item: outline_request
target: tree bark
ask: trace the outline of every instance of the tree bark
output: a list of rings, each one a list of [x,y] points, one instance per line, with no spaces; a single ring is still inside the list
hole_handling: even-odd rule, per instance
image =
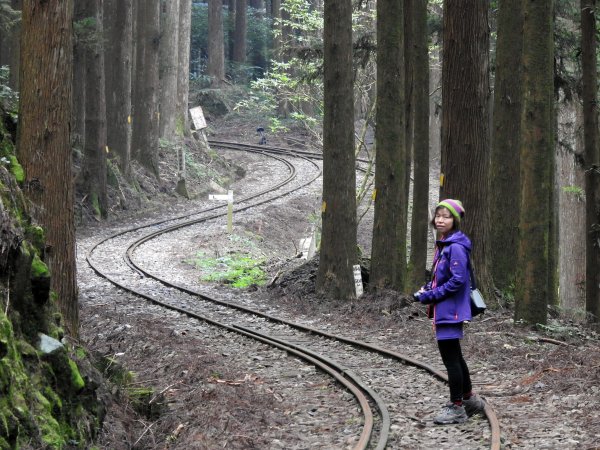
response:
[[[25,0],[23,4],[20,74],[20,109],[17,154],[25,172],[25,192],[32,204],[32,215],[46,230],[46,250],[45,259],[51,271],[51,290],[55,292],[67,331],[72,337],[78,337],[79,323],[76,272],[75,247],[75,232],[73,212],[74,194],[71,172],[71,150],[70,141],[72,54],[72,2],[68,0],[59,2],[44,2]]]
[[[106,99],[107,131],[107,142],[109,149],[117,155],[120,170],[126,177],[130,177],[131,137],[131,109],[133,28],[132,17],[132,0],[104,0],[105,50]]]
[[[75,2],[73,16],[75,31],[74,29],[72,70],[72,108],[71,131],[71,141],[73,146],[83,151],[85,132],[85,69],[84,38],[82,29],[83,23],[82,21],[85,17],[85,7],[84,2]]]
[[[159,0],[145,0],[137,3],[135,51],[136,55],[134,78],[132,145],[132,156],[159,179],[158,150],[159,116],[158,104],[159,84],[159,76],[160,4]]]
[[[106,180],[107,166],[106,159],[107,155],[105,86],[104,69],[103,32],[102,19],[103,0],[89,0],[85,2],[86,8],[86,20],[93,20],[89,30],[90,34],[88,41],[84,47],[85,61],[85,122],[84,157],[82,169],[84,188],[91,206],[98,217],[106,217],[107,211],[107,189]]]
[[[427,261],[427,236],[429,224],[428,215],[429,193],[429,65],[427,19],[427,2],[416,1],[414,5],[411,20],[414,42],[414,56],[413,77],[414,83],[413,98],[414,112],[413,163],[413,198],[411,232],[411,246],[409,266],[409,289],[413,292],[424,284]]]
[[[598,128],[598,122],[596,45],[596,0],[581,0],[581,32],[583,97],[585,164],[586,174],[585,183],[586,207],[586,310],[591,316],[592,320],[596,322],[600,321],[600,154]]]
[[[208,44],[208,63],[207,72],[211,80],[211,84],[213,88],[218,88],[221,84],[225,77],[224,58],[224,40],[222,16],[222,0],[210,0],[208,6],[208,25],[209,29]]]
[[[522,103],[521,66],[523,39],[523,0],[503,0],[499,3],[498,26],[498,33],[496,49],[496,74],[495,81],[493,127],[490,172],[490,214],[494,219],[490,225],[491,267],[494,286],[507,293],[514,293],[515,274],[516,270],[515,257],[517,251],[520,192],[519,182],[520,174],[519,154],[520,142],[520,123]]]
[[[177,117],[177,129],[182,131],[183,135],[189,135],[188,104],[189,96],[190,64],[190,49],[192,0],[180,0],[180,21],[178,29],[179,31],[179,46],[178,69],[177,96],[177,107],[176,111]]]
[[[404,288],[406,272],[406,198],[405,191],[406,169],[406,148],[405,129],[406,107],[405,96],[404,31],[403,2],[395,0],[378,0],[377,5],[377,93],[375,138],[376,148],[375,199],[371,267],[369,282],[372,288],[391,288],[400,290]]]
[[[552,218],[552,206],[550,202],[553,186],[554,128],[553,39],[553,0],[542,3],[533,0],[526,0],[524,5],[523,48],[523,110],[521,118],[520,174],[521,182],[521,194],[518,256],[515,303],[515,320],[521,320],[528,323],[546,324],[549,292],[551,287],[549,282],[550,222]]]
[[[357,262],[356,209],[356,183],[354,145],[354,117],[352,55],[352,0],[333,0],[326,2],[324,12],[324,79],[323,166],[322,238],[321,243],[319,269],[317,276],[317,289],[331,298],[347,299],[355,297],[353,274],[353,265]]]
[[[235,29],[234,33],[233,54],[232,58],[234,62],[242,64],[246,62],[246,53],[247,15],[247,0],[236,0]]]
[[[159,136],[171,141],[176,134],[176,112],[178,77],[178,57],[179,33],[178,29],[180,20],[179,13],[179,8],[180,0],[162,0],[163,5],[162,12],[160,39],[159,77],[160,95],[160,113]]]
[[[488,270],[489,223],[487,211],[487,194],[489,147],[489,50],[488,1],[445,0],[443,18],[442,112],[442,133],[440,199],[449,198],[461,199],[466,209],[466,217],[461,226],[473,243],[472,262],[476,270],[478,283],[485,291],[490,292],[491,282]]]

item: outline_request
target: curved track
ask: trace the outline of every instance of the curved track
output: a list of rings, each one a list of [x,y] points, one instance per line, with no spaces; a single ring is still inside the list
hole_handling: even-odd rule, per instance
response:
[[[362,429],[355,448],[385,448],[388,443],[391,419],[387,406],[378,393],[386,390],[389,385],[398,382],[398,378],[414,379],[415,375],[406,369],[411,366],[424,370],[440,380],[447,381],[446,375],[425,363],[400,353],[346,337],[334,335],[322,330],[236,303],[220,300],[185,285],[174,283],[156,273],[135,258],[137,250],[166,233],[176,233],[186,228],[225,215],[224,206],[207,208],[174,218],[151,223],[114,234],[96,244],[87,254],[87,261],[96,273],[122,288],[155,303],[189,316],[273,345],[301,358],[332,376],[354,396],[363,413]],[[287,168],[288,176],[274,186],[255,192],[238,200],[237,212],[261,205],[300,189],[315,181],[321,175],[318,165],[311,161],[320,158],[318,154],[307,152],[224,143],[211,143],[216,147],[254,152],[276,159]],[[314,168],[314,174],[292,187],[285,189],[297,176],[294,165],[284,158],[285,154],[308,161]],[[500,449],[500,432],[498,422],[492,409],[487,407],[485,413],[490,426],[489,448]],[[114,270],[114,247],[127,248],[122,260],[133,272],[135,278],[144,277],[142,283],[137,283],[129,276]],[[373,368],[379,368],[388,375],[372,376]],[[268,194],[277,190],[281,192]]]

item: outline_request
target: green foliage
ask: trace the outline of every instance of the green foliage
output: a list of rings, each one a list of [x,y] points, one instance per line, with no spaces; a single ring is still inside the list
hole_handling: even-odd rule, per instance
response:
[[[236,288],[245,288],[252,285],[263,285],[266,281],[266,274],[261,266],[265,263],[264,259],[256,260],[245,254],[239,253],[233,253],[220,257],[212,258],[200,251],[193,260],[186,261],[202,271],[203,275],[200,278],[204,281],[214,281],[229,284]]]
[[[318,8],[314,8],[311,2],[306,0],[282,0],[282,9],[287,12],[289,19],[281,19],[281,25],[291,30],[290,36],[293,42],[283,42],[284,46],[297,43],[307,46],[321,45],[321,37],[324,24],[322,14]],[[281,26],[277,28],[281,31]]]
[[[15,123],[17,122],[19,97],[17,92],[13,91],[8,85],[9,81],[10,71],[8,66],[0,66],[0,109],[4,110]]]
[[[91,49],[103,42],[104,38],[99,28],[96,18],[92,17],[87,17],[73,23],[73,31],[76,45],[80,46],[85,49]]]
[[[571,195],[578,201],[584,201],[585,199],[585,193],[584,189],[578,186],[563,186],[562,189],[564,193]]]
[[[11,5],[11,0],[0,0],[0,34],[10,33],[12,27],[20,21],[21,15],[20,11],[14,10]]]

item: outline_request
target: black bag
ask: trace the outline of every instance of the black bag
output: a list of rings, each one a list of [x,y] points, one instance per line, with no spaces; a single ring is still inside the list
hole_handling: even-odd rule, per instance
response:
[[[487,308],[486,304],[480,291],[476,286],[476,282],[472,267],[469,260],[469,269],[471,280],[470,302],[471,306],[471,313],[472,317],[474,317],[483,313],[484,313]]]

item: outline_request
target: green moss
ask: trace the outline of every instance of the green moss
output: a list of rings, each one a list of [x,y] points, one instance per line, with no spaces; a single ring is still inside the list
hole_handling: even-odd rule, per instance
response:
[[[50,276],[48,268],[45,263],[41,260],[36,253],[31,264],[31,273],[32,277],[46,277]]]
[[[175,122],[176,128],[175,127],[176,135],[182,137],[184,136],[184,129],[185,129],[183,116],[179,115],[178,115],[176,119],[176,124]]]
[[[118,165],[113,162],[112,160],[108,159],[107,160],[107,181],[108,185],[115,187],[118,187],[119,185],[118,177],[119,171]]]
[[[34,395],[38,405],[47,412],[51,412],[52,408],[52,404],[51,403],[41,392],[37,391],[36,391]]]
[[[26,235],[27,237],[37,249],[43,249],[45,241],[45,230],[39,226],[33,225],[26,228]]]
[[[34,346],[33,346],[28,342],[24,340],[18,340],[16,343],[17,348],[20,354],[24,356],[35,356],[37,355],[37,351]]]
[[[84,386],[85,388],[85,383],[79,371],[79,369],[77,365],[74,361],[69,359],[69,365],[71,369],[71,380],[72,386],[77,390],[81,390]]]
[[[42,440],[50,449],[60,449],[65,447],[66,443],[62,433],[60,425],[56,419],[50,415],[36,415],[36,421],[39,425],[40,431],[42,436]]]
[[[30,250],[30,245],[27,245],[27,243],[25,243],[20,246],[21,253],[23,256],[24,257],[29,257],[31,253]]]
[[[80,347],[79,347],[75,350],[75,354],[78,359],[84,359],[87,357],[87,353],[84,348]]]
[[[254,259],[245,254],[239,253],[229,254],[225,256],[217,258],[210,258],[201,252],[197,254],[194,260],[185,261],[194,265],[203,272],[200,278],[204,281],[214,281],[229,284],[233,287],[238,288],[245,288],[251,285],[263,285],[266,281],[266,274],[262,268],[264,264],[264,259]]]
[[[24,171],[22,167],[15,156],[13,155],[9,155],[10,165],[11,163],[10,170],[13,175],[14,175],[17,182],[21,183],[25,180],[25,176]]]
[[[52,388],[48,386],[47,385],[44,389],[44,395],[51,403],[52,408],[58,408],[59,410],[63,408],[63,404],[62,400],[58,394],[52,390]]]
[[[101,217],[101,209],[99,199],[97,193],[92,193],[91,196],[91,202],[92,208],[96,217]]]

